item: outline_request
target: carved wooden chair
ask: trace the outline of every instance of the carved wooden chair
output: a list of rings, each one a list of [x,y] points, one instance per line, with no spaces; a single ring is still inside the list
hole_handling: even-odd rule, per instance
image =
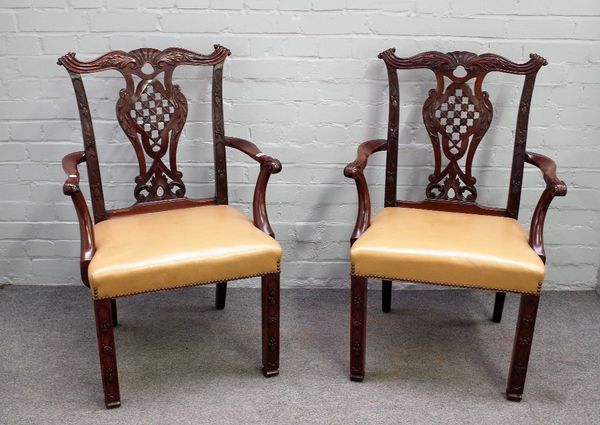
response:
[[[72,52],[57,60],[69,72],[75,92],[82,127],[84,150],[66,155],[63,160],[63,167],[68,176],[62,190],[72,198],[77,213],[81,235],[81,275],[83,283],[90,288],[93,298],[103,386],[106,407],[119,407],[120,399],[113,328],[117,325],[116,298],[138,294],[216,282],[216,309],[224,309],[227,281],[257,276],[262,276],[262,369],[265,376],[277,376],[279,363],[279,267],[282,252],[269,223],[265,203],[265,192],[270,175],[281,171],[281,162],[264,154],[250,141],[225,136],[222,97],[222,73],[224,61],[231,52],[217,44],[212,54],[203,55],[179,48],[170,48],[163,51],[145,48],[128,52],[112,51],[90,62],[79,61]],[[125,79],[125,87],[120,92],[116,107],[117,119],[132,145],[139,163],[139,174],[135,179],[135,203],[129,208],[108,210],[105,206],[99,163],[90,111],[81,75],[106,70],[118,70]],[[176,162],[177,146],[188,112],[187,100],[172,79],[173,71],[180,65],[212,66],[212,110],[215,180],[215,197],[203,199],[186,198],[186,188]],[[225,147],[238,149],[260,163],[260,169],[253,198],[253,222],[228,204],[228,195]],[[90,217],[87,204],[80,189],[78,165],[84,161],[87,167],[94,221]]]
[[[543,239],[544,220],[550,203],[555,196],[564,196],[567,189],[565,183],[557,178],[555,162],[543,155],[525,151],[531,98],[537,72],[547,62],[542,57],[532,54],[528,62],[520,65],[495,54],[478,55],[467,52],[427,52],[408,58],[398,58],[392,48],[378,55],[386,64],[389,82],[389,118],[387,139],[366,141],[359,146],[356,160],[345,167],[344,175],[355,180],[358,192],[358,217],[351,239],[351,317],[350,376],[355,382],[364,380],[365,361],[367,278],[383,279],[382,310],[390,312],[392,280],[401,280],[472,289],[496,291],[493,321],[500,322],[506,292],[522,295],[506,395],[509,400],[520,401],[522,397],[540,293],[545,271],[545,257]],[[525,76],[518,112],[509,190],[506,208],[492,208],[478,204],[472,165],[476,149],[491,123],[493,111],[489,96],[482,88],[484,78],[491,72],[501,72]],[[428,69],[434,72],[437,85],[429,93],[422,110],[424,124],[433,147],[434,167],[425,191],[426,199],[420,202],[403,201],[396,198],[399,113],[399,89],[398,70]],[[546,186],[534,211],[528,237],[517,220],[520,202],[524,163],[532,164],[541,170]],[[386,151],[385,208],[371,221],[369,190],[363,172],[370,154]],[[461,76],[454,70],[462,66],[467,73]]]

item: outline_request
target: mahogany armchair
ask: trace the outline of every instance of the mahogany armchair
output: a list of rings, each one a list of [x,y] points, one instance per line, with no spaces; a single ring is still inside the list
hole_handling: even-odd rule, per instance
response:
[[[370,140],[359,145],[357,159],[345,167],[344,175],[355,180],[358,192],[358,216],[351,238],[351,307],[350,378],[356,382],[364,379],[365,365],[367,278],[383,279],[382,311],[390,312],[392,280],[400,280],[471,289],[496,291],[493,321],[500,322],[506,292],[515,293],[522,296],[506,393],[508,400],[520,401],[523,393],[537,310],[545,269],[543,234],[545,216],[553,197],[566,195],[566,184],[557,178],[555,162],[542,155],[526,151],[527,130],[531,99],[537,72],[547,62],[541,57],[532,53],[528,62],[519,65],[495,54],[478,55],[467,52],[426,52],[407,58],[397,57],[393,48],[378,55],[386,64],[389,82],[389,117],[387,139]],[[493,208],[477,204],[476,178],[471,174],[474,155],[492,120],[493,109],[487,92],[482,91],[483,80],[489,72],[501,72],[525,76],[517,119],[508,200],[505,208]],[[436,87],[430,91],[422,109],[424,124],[433,147],[434,167],[425,191],[426,199],[420,202],[397,200],[396,192],[397,176],[399,109],[399,87],[398,70],[429,69],[435,74]],[[533,213],[528,236],[518,221],[524,163],[535,165],[542,173],[546,186]],[[377,152],[387,152],[384,208],[372,221],[369,191],[363,172],[369,156]],[[455,69],[463,67],[466,75],[457,75]]]
[[[66,155],[63,160],[63,167],[68,176],[63,188],[64,193],[72,198],[78,218],[81,235],[80,267],[83,284],[90,288],[93,299],[105,405],[109,408],[120,406],[120,397],[113,329],[117,325],[116,298],[138,294],[216,282],[216,309],[224,309],[227,280],[262,276],[262,369],[265,376],[277,376],[279,363],[279,278],[281,251],[269,223],[265,201],[266,188],[270,175],[281,171],[281,162],[264,154],[250,141],[225,136],[222,97],[222,73],[224,61],[231,51],[217,44],[211,54],[203,55],[179,48],[160,50],[144,48],[128,52],[112,51],[90,62],[79,61],[72,52],[63,56],[57,62],[66,68],[72,80],[82,127],[84,150]],[[135,203],[129,208],[108,210],[105,206],[99,163],[90,111],[81,75],[106,70],[118,70],[125,79],[125,88],[120,90],[116,111],[118,122],[132,145],[139,163],[139,174],[135,179]],[[187,118],[188,104],[178,85],[172,84],[173,71],[180,65],[212,66],[212,114],[215,176],[215,197],[203,199],[189,199],[176,160],[178,140]],[[259,163],[260,169],[253,198],[253,222],[229,205],[225,147],[237,148]],[[87,167],[94,221],[80,189],[78,166],[83,161]]]

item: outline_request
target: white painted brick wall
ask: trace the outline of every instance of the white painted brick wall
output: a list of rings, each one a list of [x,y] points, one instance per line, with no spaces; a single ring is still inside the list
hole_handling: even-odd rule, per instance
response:
[[[425,50],[495,52],[523,62],[531,51],[545,56],[550,64],[539,73],[531,117],[529,147],[557,159],[560,174],[569,186],[569,195],[554,202],[546,223],[549,289],[588,289],[597,286],[600,260],[600,128],[600,4],[595,0],[482,0],[136,0],[0,0],[0,185],[0,283],[29,284],[80,284],[78,265],[79,234],[73,207],[60,191],[64,178],[60,165],[63,154],[82,148],[77,112],[68,74],[55,64],[58,56],[72,50],[88,60],[111,49],[178,46],[207,53],[217,41],[234,52],[226,64],[224,88],[227,133],[251,139],[284,163],[283,173],[273,176],[268,194],[269,213],[278,237],[285,249],[283,280],[284,286],[347,287],[349,237],[355,218],[357,201],[353,182],[342,177],[343,166],[354,158],[356,148],[362,140],[384,136],[387,110],[387,83],[383,64],[375,55],[393,45],[401,57]],[[101,157],[108,204],[123,206],[131,202],[135,167],[133,152],[114,119],[115,99],[122,82],[114,75],[86,77]],[[492,128],[479,150],[477,171],[481,201],[500,206],[505,201],[519,81],[491,74],[487,86],[496,109]],[[399,196],[420,199],[433,159],[420,116],[420,106],[432,82],[428,72],[409,71],[403,74],[399,169]],[[212,194],[211,143],[208,72],[192,68],[176,75],[190,101],[190,119],[180,146],[180,158],[191,196]],[[229,152],[230,201],[248,212],[258,167],[239,153]],[[527,169],[521,219],[526,225],[543,184],[537,170]],[[375,212],[383,205],[383,154],[377,154],[367,171]]]

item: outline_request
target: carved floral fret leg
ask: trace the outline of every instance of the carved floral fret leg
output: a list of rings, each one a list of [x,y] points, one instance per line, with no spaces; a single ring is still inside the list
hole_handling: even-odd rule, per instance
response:
[[[383,280],[382,283],[382,311],[387,313],[390,312],[391,308],[392,282],[392,281],[388,280]]]
[[[118,326],[118,322],[117,307],[116,299],[111,299],[111,312],[113,328]]]
[[[493,312],[492,321],[496,323],[500,323],[502,318],[503,310],[505,301],[506,293],[502,292],[496,292],[495,297],[494,308]]]
[[[115,346],[112,321],[111,304],[111,299],[94,300],[94,306],[98,344],[102,381],[104,393],[105,405],[108,408],[115,408],[121,406]]]
[[[279,370],[280,310],[280,273],[273,273],[262,276],[261,280],[262,302],[262,353],[263,375],[266,377],[278,376]]]
[[[215,300],[216,309],[220,310],[224,309],[226,300],[227,288],[227,282],[221,282],[216,284],[216,302]]]
[[[521,299],[519,313],[512,357],[506,394],[507,399],[513,401],[521,401],[525,383],[532,341],[539,302],[539,295],[534,295],[522,294]]]
[[[350,379],[353,381],[363,381],[365,370],[366,334],[367,291],[367,277],[351,276],[351,291],[350,338]]]

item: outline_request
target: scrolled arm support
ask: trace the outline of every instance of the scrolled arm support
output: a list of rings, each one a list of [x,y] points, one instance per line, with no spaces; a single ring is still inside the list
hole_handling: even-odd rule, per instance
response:
[[[62,161],[62,165],[63,169],[68,176],[63,186],[63,193],[66,195],[71,196],[80,190],[79,187],[79,181],[80,177],[77,165],[86,161],[85,152],[81,151],[73,152],[65,156]]]
[[[382,139],[376,139],[364,142],[358,147],[356,159],[344,168],[344,175],[355,180],[358,196],[358,210],[356,223],[351,236],[351,244],[353,244],[366,230],[370,225],[371,207],[370,196],[368,186],[365,178],[363,172],[367,164],[369,156],[374,153],[387,149],[387,141]]]
[[[553,160],[543,155],[531,152],[527,152],[525,158],[525,162],[533,165],[540,169],[546,183],[546,187],[541,196],[535,208],[531,222],[529,240],[531,246],[544,262],[546,261],[543,236],[545,218],[549,207],[555,196],[565,196],[567,192],[567,186],[564,181],[560,180],[556,174],[556,165]]]
[[[93,224],[87,204],[81,191],[79,185],[80,178],[77,166],[81,163],[86,161],[86,157],[83,151],[69,153],[63,158],[62,163],[63,169],[68,176],[63,186],[63,191],[65,195],[70,196],[74,205],[78,219],[81,237],[80,260],[81,277],[84,284],[89,287],[88,272],[88,268],[95,251],[95,245]]]
[[[243,139],[231,137],[225,137],[225,142],[227,146],[234,148],[244,153],[256,161],[260,164],[260,171],[256,182],[253,201],[253,220],[255,227],[274,238],[274,233],[269,222],[266,204],[266,189],[271,174],[275,174],[281,172],[282,166],[280,161],[261,152],[259,148],[251,142]]]

